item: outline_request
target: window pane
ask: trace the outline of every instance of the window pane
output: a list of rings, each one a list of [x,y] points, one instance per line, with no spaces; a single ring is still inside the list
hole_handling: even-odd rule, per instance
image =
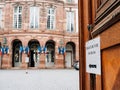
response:
[[[54,8],[48,8],[48,13],[47,24],[47,28],[50,29],[54,29],[55,19],[55,12]]]
[[[38,28],[39,20],[39,8],[37,6],[35,9],[35,28]]]
[[[48,16],[47,23],[47,28],[50,29],[50,16]]]
[[[19,8],[19,13],[21,13],[22,9],[21,5]]]
[[[71,12],[71,33],[74,29],[74,14],[75,13]]]
[[[67,31],[72,32],[74,31],[74,13],[72,12],[67,12]]]
[[[14,15],[14,28],[17,28],[17,15]]]
[[[14,13],[17,13],[17,5],[14,9]]]
[[[70,25],[70,12],[67,12],[67,31],[70,31],[70,27],[69,29]]]
[[[14,11],[14,21],[13,19],[14,23],[14,28],[21,28],[22,24],[22,16],[21,11],[22,13],[22,7],[20,6],[15,6]]]
[[[54,27],[54,16],[52,16],[51,19],[51,29],[55,28]]]
[[[50,8],[48,11],[48,14],[50,14]]]
[[[39,7],[30,7],[30,28],[38,28],[39,24]]]
[[[34,19],[34,17],[33,13],[34,15],[33,8],[34,7],[30,7],[30,28],[33,28],[33,25],[34,21],[33,23]]]
[[[51,9],[51,14],[54,14],[54,9]]]
[[[71,22],[71,33],[73,30],[73,24]]]
[[[21,23],[22,25],[21,21],[22,23],[22,19],[21,15],[19,15],[18,20],[18,28],[21,28]]]

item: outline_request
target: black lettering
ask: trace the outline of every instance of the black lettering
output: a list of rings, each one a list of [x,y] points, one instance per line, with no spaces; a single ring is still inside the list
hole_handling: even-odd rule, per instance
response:
[[[89,64],[89,67],[92,68],[97,68],[97,66],[93,64]]]

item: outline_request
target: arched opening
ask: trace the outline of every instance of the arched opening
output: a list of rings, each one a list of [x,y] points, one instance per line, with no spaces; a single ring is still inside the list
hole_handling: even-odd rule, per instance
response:
[[[46,42],[47,51],[46,58],[46,67],[50,67],[54,66],[55,58],[55,42],[52,40],[50,40]]]
[[[66,69],[67,68],[71,68],[75,59],[75,44],[72,42],[68,42],[66,45],[66,51],[65,64]]]
[[[40,61],[39,52],[38,54],[37,49],[40,45],[38,41],[39,40],[32,39],[34,40],[30,40],[28,44],[30,50],[29,55],[29,65],[27,66],[32,67],[37,67],[39,65]]]
[[[20,67],[20,66],[22,62],[22,55],[19,51],[21,45],[22,47],[22,42],[20,40],[16,39],[12,42],[12,67]]]

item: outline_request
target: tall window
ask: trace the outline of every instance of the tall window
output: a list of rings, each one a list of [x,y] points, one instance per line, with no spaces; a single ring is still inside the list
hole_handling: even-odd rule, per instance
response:
[[[47,29],[54,29],[55,27],[55,9],[53,8],[48,8],[48,12],[47,21]]]
[[[33,6],[34,7],[30,7],[30,28],[36,29],[39,28],[39,7]]]
[[[2,28],[2,9],[0,9],[0,28]]]
[[[15,6],[14,9],[14,21],[13,19],[14,23],[14,28],[17,28],[18,29],[22,27],[22,7],[20,6]]]
[[[69,32],[73,32],[74,30],[74,12],[70,12],[72,11],[68,12],[67,13],[67,31]]]

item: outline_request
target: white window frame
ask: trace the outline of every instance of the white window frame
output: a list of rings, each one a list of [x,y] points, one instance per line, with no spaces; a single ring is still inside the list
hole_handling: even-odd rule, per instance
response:
[[[31,6],[30,9],[30,24],[29,24],[31,29],[38,29],[39,27],[39,7],[35,6]]]
[[[2,9],[0,7],[0,30],[2,27]]]
[[[51,8],[48,8],[47,14],[48,12],[47,17],[47,29],[51,30],[55,29],[55,15],[56,17],[55,12],[55,8],[49,7]],[[49,23],[48,22],[48,17],[50,17]],[[52,10],[54,10],[54,13],[52,13]],[[49,28],[48,25],[48,23],[49,24]],[[50,14],[49,12],[50,10]],[[53,17],[53,21],[52,19]]]
[[[74,25],[75,21],[74,23],[74,12],[72,11],[67,11],[67,31],[69,32],[73,32],[75,28]],[[73,24],[73,28],[72,26]]]
[[[15,25],[13,26],[14,28],[19,29],[22,28],[22,6],[16,6],[14,7],[14,16],[13,17],[14,17],[14,20],[13,20],[13,25]],[[16,8],[16,12],[15,12],[15,8]],[[21,21],[19,19],[21,19]],[[19,12],[19,11],[21,11]],[[20,17],[21,16],[21,18]],[[21,9],[21,10],[20,10]]]

